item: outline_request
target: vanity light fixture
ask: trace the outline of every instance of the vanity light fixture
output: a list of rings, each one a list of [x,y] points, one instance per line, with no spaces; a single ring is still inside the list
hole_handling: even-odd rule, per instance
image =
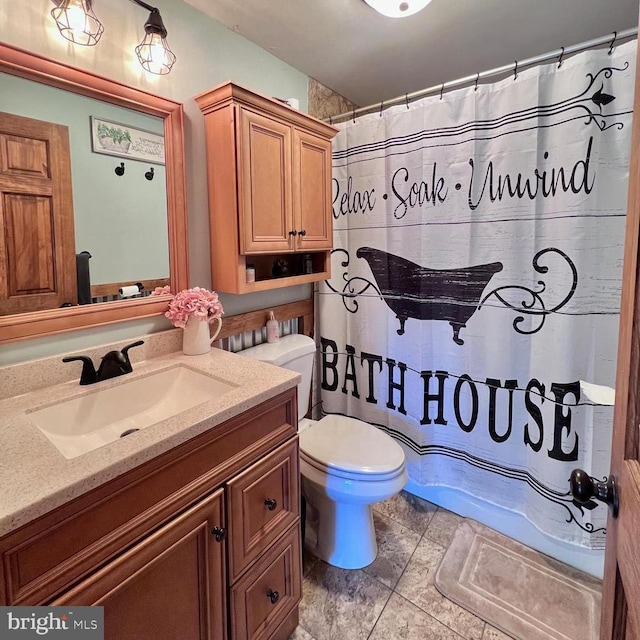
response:
[[[144,26],[145,32],[145,36],[140,44],[135,50],[139,60],[144,69],[152,73],[161,75],[168,74],[176,60],[176,57],[170,49],[166,39],[167,32],[158,9],[150,6],[141,0],[130,0],[133,2],[149,10],[150,14]]]
[[[96,45],[105,29],[93,12],[93,0],[51,0],[56,6],[51,11],[51,15],[55,21],[62,36],[73,43],[88,46]],[[176,60],[176,56],[170,49],[166,39],[167,32],[158,9],[140,0],[129,0],[151,12],[144,25],[145,35],[142,41],[135,49],[136,54],[140,63],[145,70],[151,73],[162,75],[168,74]]]
[[[406,17],[416,14],[427,6],[431,0],[363,0],[370,6],[381,14],[387,17],[398,18]]]
[[[94,46],[100,39],[104,31],[104,27],[93,12],[92,5],[92,0],[54,0],[55,8],[50,11],[51,15],[55,21],[62,36],[73,43],[88,46]]]

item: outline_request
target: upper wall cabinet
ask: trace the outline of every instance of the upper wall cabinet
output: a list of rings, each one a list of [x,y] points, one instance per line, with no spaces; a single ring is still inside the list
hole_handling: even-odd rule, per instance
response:
[[[337,129],[274,100],[267,98],[231,83],[227,83],[195,98],[205,116],[213,286],[217,290],[235,293],[246,293],[329,278],[329,252],[332,247],[331,141]]]

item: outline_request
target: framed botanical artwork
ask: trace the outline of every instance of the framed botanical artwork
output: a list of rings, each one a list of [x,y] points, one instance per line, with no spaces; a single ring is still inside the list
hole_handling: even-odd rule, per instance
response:
[[[164,136],[162,135],[120,123],[108,121],[91,115],[92,152],[165,165]]]

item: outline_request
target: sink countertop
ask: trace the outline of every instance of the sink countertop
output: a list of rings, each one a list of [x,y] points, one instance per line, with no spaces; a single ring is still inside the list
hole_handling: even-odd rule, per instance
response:
[[[136,363],[133,373],[88,386],[80,386],[76,380],[0,400],[0,505],[0,537],[42,515],[266,400],[296,386],[300,379],[298,373],[213,348],[209,354],[198,356],[185,356],[178,352]],[[76,458],[66,459],[28,417],[28,412],[65,400],[110,387],[176,365],[182,365],[238,386],[218,397]]]

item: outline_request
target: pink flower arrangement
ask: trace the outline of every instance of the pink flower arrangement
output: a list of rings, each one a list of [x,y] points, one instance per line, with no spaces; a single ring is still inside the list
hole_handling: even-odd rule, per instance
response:
[[[151,293],[150,295],[166,295],[171,294],[170,285],[164,285],[166,286],[161,286],[155,287],[155,288]]]
[[[184,328],[189,318],[193,316],[204,319],[210,322],[214,319],[221,317],[224,313],[222,305],[219,301],[218,294],[199,287],[196,287],[180,291],[173,297],[169,304],[169,308],[165,315],[176,327]]]

